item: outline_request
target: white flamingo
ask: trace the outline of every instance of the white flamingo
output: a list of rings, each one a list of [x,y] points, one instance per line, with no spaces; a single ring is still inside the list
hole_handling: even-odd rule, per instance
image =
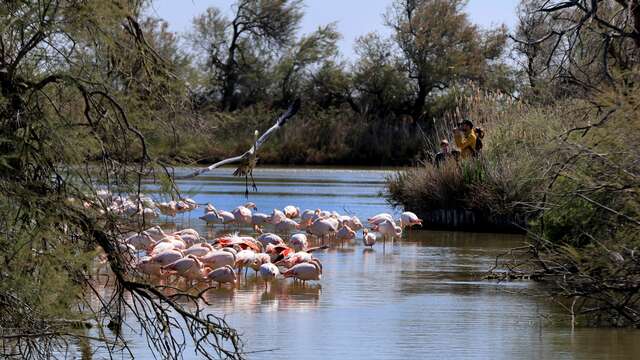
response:
[[[368,231],[370,230],[365,228],[363,231],[363,242],[364,246],[371,247],[376,243],[376,237],[375,233],[372,233]]]
[[[267,262],[267,263],[262,264],[259,269],[259,274],[260,278],[264,281],[265,285],[265,289],[267,289],[267,287],[268,283],[274,280],[279,274],[280,273],[278,267],[272,263],[271,262]]]

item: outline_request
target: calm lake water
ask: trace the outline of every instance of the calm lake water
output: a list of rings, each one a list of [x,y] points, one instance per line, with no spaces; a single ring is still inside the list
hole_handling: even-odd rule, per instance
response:
[[[501,283],[480,280],[480,274],[491,266],[498,254],[509,248],[521,245],[526,240],[522,236],[423,231],[414,231],[392,245],[376,244],[373,250],[362,247],[361,240],[317,254],[324,267],[323,280],[303,288],[282,279],[268,290],[250,274],[248,281],[236,289],[211,290],[206,295],[213,313],[226,316],[228,322],[242,333],[249,359],[462,359],[623,359],[640,358],[640,331],[572,328],[565,323],[547,320],[560,318],[555,307],[544,299],[523,295],[536,289],[536,283],[524,281]],[[249,200],[255,202],[261,212],[269,213],[273,209],[292,204],[304,209],[322,209],[353,213],[363,219],[380,212],[400,213],[389,207],[380,193],[384,190],[384,178],[390,171],[359,169],[258,168],[254,173],[259,189],[259,193],[250,193]],[[231,176],[232,169],[220,169],[194,179],[181,181],[178,185],[199,203],[211,202],[219,209],[230,210],[245,202],[244,181]],[[193,227],[212,238],[217,230],[208,229],[197,218],[203,211],[199,209],[190,214],[171,219],[179,227]],[[134,349],[138,358],[153,358],[146,350],[144,340],[140,339]],[[196,358],[192,352],[187,351],[184,358]]]

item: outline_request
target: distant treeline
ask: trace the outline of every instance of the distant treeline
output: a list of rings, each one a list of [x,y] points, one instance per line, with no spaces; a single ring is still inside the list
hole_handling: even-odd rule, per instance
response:
[[[380,20],[393,31],[389,38],[376,33],[364,34],[355,41],[356,58],[347,60],[339,53],[337,42],[341,37],[334,22],[321,26],[314,32],[302,35],[299,30],[304,4],[302,0],[236,0],[229,15],[214,7],[195,17],[191,31],[179,36],[169,31],[167,23],[161,19],[142,17],[141,27],[146,39],[167,63],[180,86],[173,84],[160,96],[181,95],[181,103],[167,111],[171,116],[153,131],[153,144],[159,155],[178,162],[209,161],[236,154],[251,142],[254,130],[268,128],[273,117],[297,96],[303,99],[303,111],[260,156],[263,162],[277,163],[350,164],[390,165],[411,163],[421,158],[428,137],[444,113],[454,110],[460,94],[468,90],[471,83],[485,91],[515,96],[524,73],[509,59],[510,44],[505,26],[484,30],[470,22],[463,0],[394,0]]]

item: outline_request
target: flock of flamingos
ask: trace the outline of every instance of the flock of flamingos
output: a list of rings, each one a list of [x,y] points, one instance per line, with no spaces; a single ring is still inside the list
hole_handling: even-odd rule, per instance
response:
[[[204,209],[204,214],[198,217],[209,225],[221,225],[226,229],[253,228],[257,237],[242,236],[235,232],[208,241],[192,228],[166,233],[159,225],[121,239],[123,248],[144,256],[132,256],[132,266],[140,273],[153,279],[182,278],[189,284],[196,282],[211,282],[219,284],[238,284],[243,270],[246,278],[248,269],[252,269],[265,285],[279,277],[292,278],[303,282],[320,280],[322,275],[322,263],[312,254],[336,244],[354,240],[361,229],[363,246],[372,247],[377,243],[401,237],[404,228],[422,225],[422,221],[413,212],[403,212],[397,221],[389,213],[381,213],[367,219],[368,229],[356,216],[344,215],[319,209],[302,211],[297,207],[289,205],[280,210],[275,208],[270,214],[258,213],[255,203],[249,202],[230,211],[218,210],[209,203]],[[196,210],[199,204],[190,199],[157,203],[148,198],[135,202],[125,197],[113,197],[107,193],[101,193],[102,198],[109,198],[111,202],[109,209],[122,214],[138,214],[149,220],[161,214],[171,216]]]

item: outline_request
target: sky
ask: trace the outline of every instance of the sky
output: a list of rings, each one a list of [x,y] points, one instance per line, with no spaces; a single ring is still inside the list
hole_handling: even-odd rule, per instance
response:
[[[389,29],[385,28],[382,16],[393,0],[305,0],[305,15],[302,21],[300,33],[305,34],[316,30],[319,26],[333,22],[337,22],[337,28],[343,37],[339,43],[341,53],[348,59],[354,59],[353,45],[356,38],[372,31],[377,31],[383,34],[390,34]],[[190,30],[193,18],[202,13],[209,7],[213,6],[217,7],[231,15],[233,0],[155,0],[150,11],[150,15],[164,19],[169,22],[171,30],[177,32],[185,32]],[[469,0],[467,10],[473,23],[485,28],[505,23],[510,28],[514,28],[516,20],[515,9],[520,0]]]

